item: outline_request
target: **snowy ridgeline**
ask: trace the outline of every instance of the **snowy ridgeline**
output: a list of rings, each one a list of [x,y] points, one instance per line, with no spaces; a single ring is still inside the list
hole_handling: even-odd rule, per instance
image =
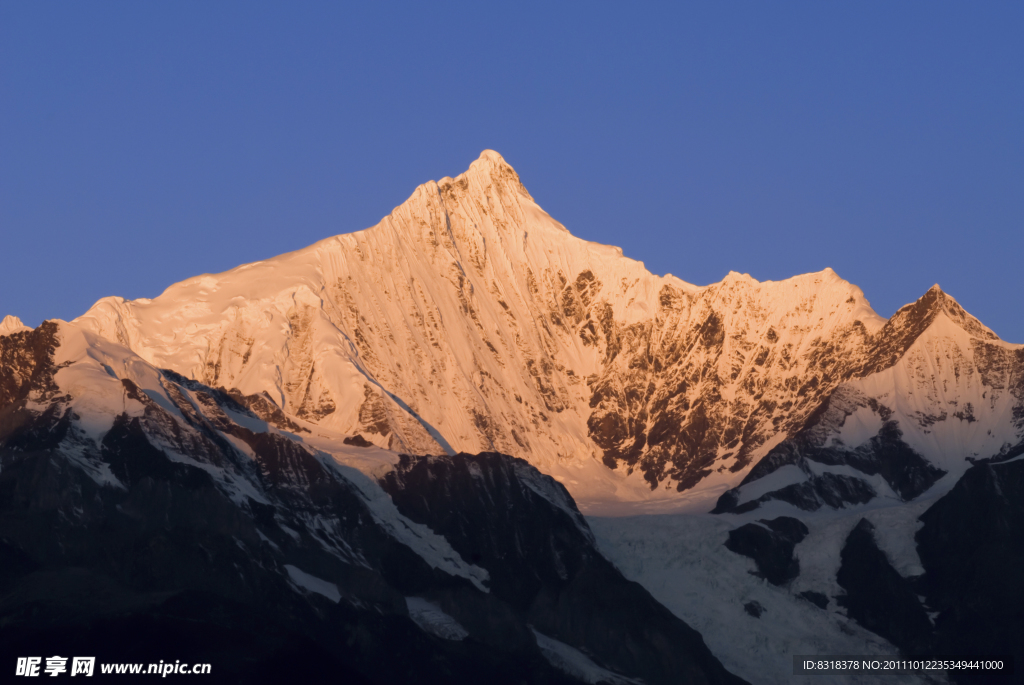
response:
[[[289,578],[297,589],[323,596],[331,601],[336,603],[341,600],[341,595],[337,585],[328,581],[309,574],[294,566],[286,563],[285,568]]]
[[[413,621],[425,631],[446,640],[464,640],[469,634],[457,620],[447,614],[437,605],[425,599],[416,597],[407,597],[406,601],[409,614]]]
[[[608,685],[639,685],[644,681],[625,677],[603,668],[597,664],[589,657],[577,649],[534,630],[534,634],[541,651],[551,664],[561,671],[586,683]]]
[[[378,447],[411,454],[496,451],[523,458],[560,480],[591,512],[629,502],[688,508],[682,496],[696,489],[719,492],[738,485],[762,456],[795,432],[840,388],[854,389],[868,402],[834,437],[851,450],[876,437],[886,422],[896,421],[907,446],[948,473],[962,468],[964,455],[983,458],[1022,441],[1022,427],[1012,419],[1024,396],[1013,389],[1024,367],[1021,347],[1003,342],[936,287],[886,321],[874,313],[860,290],[830,270],[764,283],[736,272],[705,288],[653,274],[618,249],[577,239],[535,203],[512,168],[496,153],[487,150],[464,174],[419,186],[409,199],[373,228],[329,238],[296,252],[175,284],[154,300],[103,299],[74,323],[125,346],[145,360],[213,387],[236,388],[247,396],[264,394],[297,424],[337,442],[354,434]],[[21,325],[9,317],[0,332]]]

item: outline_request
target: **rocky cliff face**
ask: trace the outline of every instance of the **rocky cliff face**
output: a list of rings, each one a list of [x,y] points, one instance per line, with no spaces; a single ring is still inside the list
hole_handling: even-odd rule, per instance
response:
[[[493,595],[507,602],[539,632],[589,654],[603,667],[639,678],[648,683],[707,682],[739,682],[712,657],[700,635],[655,601],[641,585],[629,581],[598,552],[591,530],[564,488],[523,461],[487,453],[475,456],[460,454],[451,457],[405,458],[384,479],[383,486],[403,514],[443,535],[461,555],[488,570]]]
[[[1024,347],[1002,342],[936,286],[917,302],[898,311],[877,335],[872,349],[851,379],[841,384],[793,434],[774,447],[745,477],[740,485],[722,495],[714,511],[747,511],[772,500],[783,500],[806,510],[868,501],[878,496],[909,502],[941,481],[943,489],[951,488],[976,460],[1009,460],[1024,449]]]

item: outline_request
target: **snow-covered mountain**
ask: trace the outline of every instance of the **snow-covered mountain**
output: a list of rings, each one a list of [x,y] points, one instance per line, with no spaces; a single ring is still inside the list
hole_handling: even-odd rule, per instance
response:
[[[134,621],[166,616],[169,588],[187,588],[183,620],[220,624],[189,592],[233,603],[231,638],[266,644],[268,654],[315,653],[340,662],[355,681],[416,682],[409,669],[428,660],[440,675],[543,682],[722,682],[789,683],[793,654],[1013,653],[1021,660],[1023,600],[1016,571],[1024,560],[1024,346],[1003,342],[937,286],[886,320],[874,313],[862,292],[829,269],[772,283],[733,273],[703,288],[649,271],[617,249],[577,239],[539,207],[501,155],[487,150],[463,175],[425,184],[373,229],[337,236],[290,254],[178,283],[153,300],[103,299],[74,322],[47,322],[33,331],[11,316],[0,323],[0,496],[0,541],[0,596],[1,617],[26,616],[47,567],[80,599],[102,585]],[[405,644],[388,672],[335,644],[357,634],[371,646]],[[116,543],[98,556],[84,552],[112,531]],[[905,674],[899,682],[947,682],[941,674]],[[125,567],[154,534],[163,546]],[[274,631],[249,635],[254,610]],[[9,635],[45,629],[17,619]],[[816,675],[806,682],[872,682]],[[274,598],[268,611],[256,610],[263,595]],[[116,620],[90,608],[89,620]],[[166,549],[190,559],[175,566]]]
[[[536,204],[510,166],[495,152],[485,151],[463,175],[425,184],[377,226],[330,238],[295,253],[178,283],[153,300],[102,299],[75,323],[129,348],[150,363],[212,386],[266,395],[288,415],[336,434],[358,435],[382,447],[416,454],[497,451],[523,458],[562,481],[586,510],[607,510],[616,503],[652,501],[702,507],[725,490],[755,478],[754,465],[818,416],[838,388],[828,420],[845,447],[857,448],[891,425],[929,466],[958,475],[965,467],[964,456],[989,457],[1024,438],[1021,347],[1004,343],[936,287],[886,321],[874,313],[860,290],[829,270],[765,284],[735,272],[706,288],[651,274],[616,248],[576,239]]]

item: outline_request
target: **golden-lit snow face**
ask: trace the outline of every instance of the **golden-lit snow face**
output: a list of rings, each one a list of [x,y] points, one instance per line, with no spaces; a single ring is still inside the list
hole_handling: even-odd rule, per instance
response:
[[[872,311],[860,290],[829,270],[764,284],[735,272],[711,286],[697,287],[671,276],[656,276],[615,248],[577,239],[535,203],[512,168],[496,153],[486,150],[464,175],[425,184],[374,228],[326,239],[301,251],[176,284],[155,300],[102,299],[76,323],[127,346],[147,361],[213,385],[268,396],[296,421],[334,435],[359,434],[380,448],[413,453],[498,451],[522,457],[559,477],[580,500],[633,500],[676,496],[680,490],[720,490],[738,483],[760,458],[798,429],[842,383],[883,374],[868,391],[882,397],[933,372],[903,359],[918,341],[947,336],[944,320],[967,336],[953,341],[963,359],[940,371],[959,383],[958,369],[981,368],[978,344],[1011,351],[939,290],[885,322]],[[991,421],[1010,411],[1017,397],[1004,393]],[[967,402],[967,395],[951,392],[938,402]],[[985,394],[990,381],[971,388]]]

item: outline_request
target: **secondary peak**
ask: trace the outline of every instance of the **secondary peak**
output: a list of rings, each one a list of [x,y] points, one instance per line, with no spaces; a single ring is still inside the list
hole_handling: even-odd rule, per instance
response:
[[[11,315],[7,315],[0,323],[0,335],[6,335],[24,330],[30,330],[30,328],[24,325],[22,321],[18,317]]]

